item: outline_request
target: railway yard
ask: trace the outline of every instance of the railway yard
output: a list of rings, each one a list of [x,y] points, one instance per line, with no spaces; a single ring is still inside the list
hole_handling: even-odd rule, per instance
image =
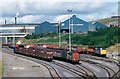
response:
[[[100,0],[102,1],[94,0],[88,0],[84,1],[80,0],[26,0],[2,0],[0,6],[2,15],[0,19],[0,78],[3,79],[120,79],[120,40],[119,42],[120,34],[120,26],[119,22],[120,18],[120,1],[116,0]]]
[[[44,78],[44,77],[47,78],[56,79],[54,78],[61,79],[67,78],[84,79],[99,79],[103,78],[108,79],[119,79],[120,72],[119,65],[120,67],[119,61],[111,59],[110,59],[103,57],[99,57],[86,54],[80,54],[80,59],[78,63],[75,63],[65,60],[64,61],[60,60],[57,59],[57,60],[53,58],[51,61],[41,59],[38,57],[34,56],[30,56],[21,54],[17,54],[13,52],[13,49],[6,47],[4,48],[2,48],[3,56],[3,78],[16,77],[22,77],[20,78],[26,77]]]

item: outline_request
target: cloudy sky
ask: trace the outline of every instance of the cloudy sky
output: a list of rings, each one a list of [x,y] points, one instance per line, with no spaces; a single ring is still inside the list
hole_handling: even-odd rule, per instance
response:
[[[14,23],[14,17],[17,16],[18,18],[18,23],[40,23],[45,21],[54,22],[63,21],[69,18],[69,16],[67,10],[70,9],[72,10],[71,15],[71,16],[75,14],[78,17],[86,21],[89,21],[104,18],[109,17],[113,15],[118,15],[118,1],[120,0],[99,0],[101,1],[95,0],[84,0],[86,1],[80,0],[10,0],[1,0],[0,5],[0,15],[1,13],[0,20],[0,24],[4,24],[4,20],[6,19],[8,24]]]

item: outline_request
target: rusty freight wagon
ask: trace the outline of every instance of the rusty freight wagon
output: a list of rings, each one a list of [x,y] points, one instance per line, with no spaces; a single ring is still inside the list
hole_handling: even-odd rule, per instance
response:
[[[80,53],[79,53],[76,51],[72,51],[68,53],[67,54],[67,60],[68,60],[73,63],[79,63],[80,59]]]
[[[95,50],[95,48],[93,47],[88,47],[87,50],[87,54],[94,54]]]
[[[52,52],[48,49],[44,49],[43,47],[43,49],[39,48],[35,48],[31,47],[27,48],[23,47],[16,47],[16,53],[23,54],[23,55],[30,56],[36,58],[47,60],[52,61],[53,56]]]
[[[50,49],[42,48],[36,48],[36,54],[37,58],[43,59],[46,60],[52,61],[53,57],[53,54],[51,50]]]

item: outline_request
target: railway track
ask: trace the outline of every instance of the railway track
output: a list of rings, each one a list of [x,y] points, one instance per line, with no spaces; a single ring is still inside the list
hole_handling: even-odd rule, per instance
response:
[[[105,58],[92,56],[91,55],[87,55],[85,56],[91,59],[102,61],[109,63],[111,63],[116,64],[119,68],[120,66],[120,61],[118,60],[112,60]],[[104,66],[111,70],[114,74],[111,78],[112,79],[113,79],[118,72],[120,73],[120,69],[116,72],[112,69],[104,65],[101,66]]]
[[[5,53],[16,56],[22,58],[29,60],[42,65],[47,68],[49,72],[52,79],[62,79],[62,76],[61,78],[59,74],[56,70],[56,69],[48,64],[41,61],[38,61],[30,57],[28,57],[16,54],[7,52],[5,52]]]
[[[111,79],[113,78],[111,77],[115,76],[113,75],[117,73],[111,68],[106,66],[99,63],[96,63],[90,60],[82,60],[80,61],[86,62],[90,64],[93,64],[100,67],[106,71],[108,75],[108,78]]]
[[[54,62],[51,63],[54,64],[67,70],[83,78],[88,79],[97,79],[97,77],[94,73],[94,72],[87,68],[83,66],[79,65],[75,65],[78,69],[73,68],[60,63],[54,61]],[[15,55],[19,57],[21,57],[28,60],[33,61],[42,65],[46,67],[48,70],[52,78],[53,79],[57,79],[55,78],[59,79],[62,79],[62,77],[60,77],[60,76],[56,70],[55,68],[44,62],[33,59],[33,58],[20,55],[11,53],[7,53],[10,54]],[[112,79],[116,73],[114,70],[107,66],[103,65],[99,63],[96,64],[95,62],[88,60],[82,60],[80,61],[86,62],[91,64],[95,64],[95,65],[100,67],[106,71],[109,77],[109,79]],[[107,60],[106,62],[108,62]],[[102,60],[103,62],[103,59]]]
[[[97,77],[94,72],[87,68],[87,67],[80,65],[74,65],[85,72],[87,76],[92,78],[93,77],[95,79],[97,79]],[[88,74],[88,72],[89,72],[89,73]]]
[[[79,67],[79,65],[73,65],[78,68],[78,69],[73,68],[68,66],[67,66],[61,63],[53,61],[52,63],[72,72],[73,73],[77,74],[77,75],[82,76],[83,78],[85,78],[85,79],[97,79],[96,75],[94,74],[95,73],[89,70],[89,69],[86,70],[86,69],[83,69],[83,68]],[[87,71],[89,71],[91,74],[88,74],[88,72]],[[81,69],[82,71],[80,71]],[[82,71],[84,71],[82,72]],[[78,69],[79,69],[79,70]]]
[[[11,53],[7,53],[9,54],[17,56],[28,60],[33,61],[42,65],[46,67],[48,70],[50,74],[53,79],[62,79],[62,77],[60,77],[56,70],[55,69],[55,68],[46,63],[41,61],[37,61],[34,59],[30,57],[23,56],[18,54]],[[74,73],[74,74],[79,76],[79,78],[82,77],[80,78],[90,79],[94,79],[89,77],[87,77],[89,76],[84,73],[75,69],[71,68],[68,66],[66,66],[62,64],[60,66],[60,62],[59,64],[56,62],[52,62],[52,64],[54,64],[65,69],[66,69],[71,72]],[[48,65],[49,65],[49,66],[48,67]]]
[[[111,60],[106,58],[98,57],[90,55],[86,55],[87,58],[98,60],[106,62],[108,62],[116,64],[118,66],[120,66],[120,61],[118,60]]]
[[[36,62],[46,67],[48,70],[52,78],[53,79],[62,79],[54,67],[51,66],[46,63],[42,62],[42,63],[33,59],[32,61]],[[30,58],[30,60],[31,60],[31,59]]]
[[[49,65],[48,67],[48,64],[41,61],[37,61],[30,57],[23,56],[18,54],[10,53],[8,53],[22,58],[32,61],[33,61],[42,65],[46,67],[48,70],[52,78],[53,79],[62,79],[54,68],[51,66]],[[86,71],[86,74],[76,69],[70,68],[70,67],[56,62],[52,62],[52,64],[54,64],[67,70],[73,73],[74,73],[74,74],[79,76],[79,78],[92,79],[93,79],[93,77],[89,75],[85,75],[88,73]],[[47,64],[47,65],[46,66],[46,64]],[[95,78],[94,77],[94,79],[95,79]]]
[[[14,53],[8,53],[19,57],[21,57],[25,59],[30,60],[30,61],[33,61],[35,62],[38,63],[46,67],[49,70],[49,73],[50,73],[51,77],[54,79],[54,78],[58,78],[61,79],[61,78],[57,72],[52,66],[49,65],[49,67],[48,66],[46,66],[46,64],[48,65],[47,63],[41,61],[37,61],[30,57],[23,56],[18,54],[14,54]],[[69,68],[64,65],[64,66],[58,65],[58,63],[51,63],[56,65],[62,67],[62,68],[69,70],[70,72],[74,73],[75,75],[78,75],[79,77],[84,78],[86,79],[86,77],[84,76],[85,74],[80,71],[78,71],[78,70],[74,71],[75,69],[74,70],[73,69],[68,69]],[[51,70],[54,70],[54,72],[51,72]],[[55,73],[56,75],[54,75],[52,73]],[[76,72],[77,71],[77,72]]]
[[[98,60],[106,62],[113,63],[117,65],[119,68],[120,64],[120,61],[116,60],[117,61],[111,60],[109,60],[105,58],[102,58],[92,57],[92,59]]]
[[[120,70],[118,70],[119,71],[110,78],[114,79],[120,79]]]
[[[93,79],[93,77],[96,77],[88,74],[87,73],[84,69],[83,71],[86,73],[83,73],[82,71],[75,69],[71,68],[68,66],[66,66],[62,64],[55,62],[56,63],[52,63],[63,68],[70,71],[71,72],[79,76],[80,77],[82,77],[86,79],[86,78],[90,79],[91,77]],[[49,71],[52,77],[52,74],[49,69],[49,67],[46,67],[47,66],[41,63],[39,64],[41,64],[47,68]],[[33,60],[31,60],[38,63],[40,62],[35,61]],[[55,71],[53,67],[51,67],[53,71],[54,70]],[[26,56],[25,59],[27,58]],[[27,59],[30,60],[32,59]],[[21,57],[21,56],[20,55],[20,57]],[[80,69],[80,68],[79,67],[79,69]],[[54,73],[55,73],[55,72],[54,71]],[[55,77],[56,77],[56,76],[55,75]]]

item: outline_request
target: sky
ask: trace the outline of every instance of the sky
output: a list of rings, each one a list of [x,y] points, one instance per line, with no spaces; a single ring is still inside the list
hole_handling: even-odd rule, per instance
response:
[[[86,21],[91,21],[103,18],[109,17],[113,15],[118,15],[118,4],[119,0],[84,0],[86,1],[80,0],[1,0],[0,5],[0,24],[4,24],[5,18],[7,22],[7,24],[11,24],[14,23],[14,18],[16,15],[17,19],[17,23],[41,23],[45,21],[48,21],[53,23],[57,23],[59,21],[63,21],[67,19],[71,16],[74,15],[78,16],[77,17]],[[72,12],[70,12],[70,16],[69,17],[68,9],[72,10]]]

